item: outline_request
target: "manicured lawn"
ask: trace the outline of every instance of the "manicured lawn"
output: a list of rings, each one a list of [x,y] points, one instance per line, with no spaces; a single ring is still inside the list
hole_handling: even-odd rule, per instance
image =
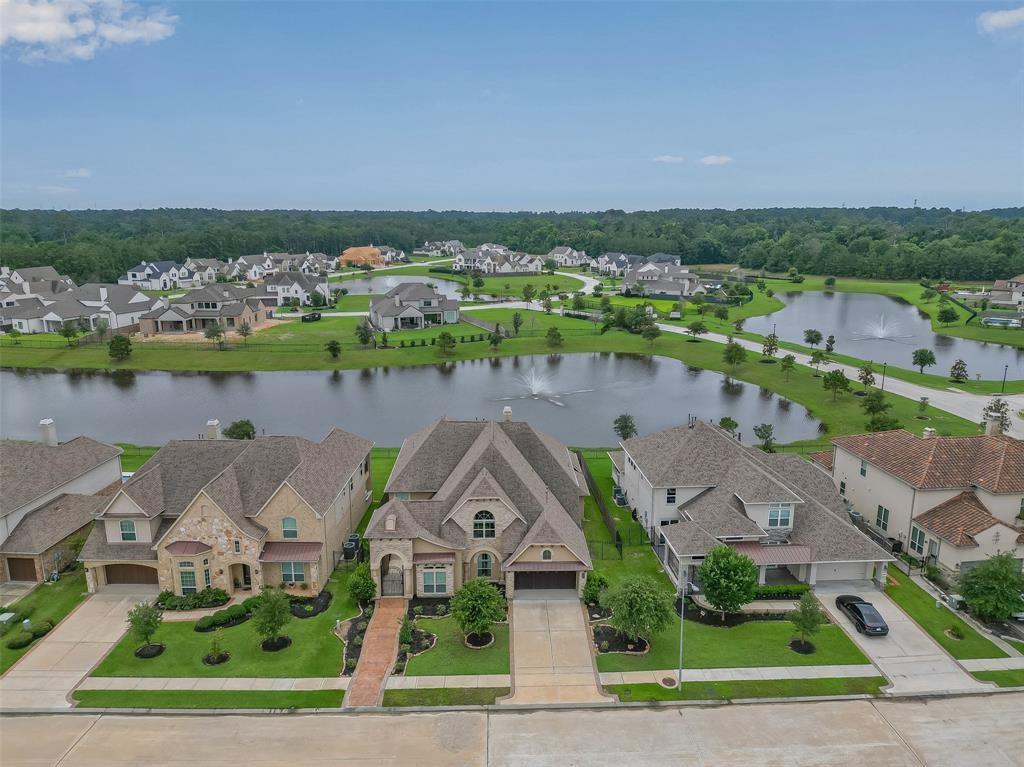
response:
[[[31,609],[30,620],[34,623],[40,623],[45,620],[52,621],[55,626],[69,614],[87,595],[84,568],[79,568],[72,572],[63,574],[58,582],[41,584],[24,597],[2,611],[21,612],[27,608]],[[20,625],[11,628],[0,640],[0,674],[5,673],[15,662],[32,649],[39,640],[24,648],[14,650],[6,648],[5,641],[20,630]]]
[[[891,581],[886,588],[886,594],[904,610],[914,621],[955,658],[960,659],[999,658],[1007,657],[1006,653],[980,634],[953,612],[944,607],[936,607],[935,598],[913,582],[900,570],[893,565],[888,571]],[[965,638],[959,640],[950,638],[944,632],[957,625]]]
[[[346,585],[350,570],[338,570],[331,576],[328,586],[335,595],[329,609],[314,618],[290,620],[283,633],[292,638],[292,645],[279,652],[263,652],[252,620],[223,630],[223,648],[232,655],[227,663],[217,666],[206,666],[201,659],[207,654],[213,634],[194,632],[194,621],[164,622],[154,637],[154,641],[166,644],[166,651],[154,659],[138,659],[133,654],[139,642],[127,636],[122,639],[94,672],[95,676],[177,677],[319,677],[336,676],[341,670],[342,644],[332,633],[335,620],[350,618],[359,612],[349,598]]]
[[[160,448],[149,446],[140,446],[129,443],[116,443],[124,451],[121,456],[121,467],[123,472],[136,472]]]
[[[667,689],[655,683],[605,686],[608,692],[617,695],[622,702],[645,701],[732,700],[744,699],[852,695],[858,694],[877,695],[887,682],[885,677],[879,677],[741,681],[707,682],[684,682],[681,689]]]
[[[488,322],[499,324],[510,333],[514,332],[513,315],[518,312],[522,318],[523,323],[520,329],[520,335],[541,334],[545,333],[549,327],[555,327],[564,332],[568,331],[573,334],[599,334],[601,325],[588,321],[570,317],[563,317],[554,310],[550,315],[542,311],[503,309],[485,309],[483,310],[471,310],[468,314]]]
[[[361,534],[365,532],[373,513],[380,504],[383,495],[383,491],[397,458],[398,448],[373,448],[371,455],[371,470],[373,485],[373,498],[364,515],[357,526],[355,531]]]
[[[329,340],[336,340],[349,345],[359,343],[355,333],[358,325],[364,321],[362,317],[325,317],[315,322],[303,323],[298,319],[258,331],[251,336],[248,343],[303,344],[311,344],[321,348]],[[458,323],[451,325],[437,326],[420,330],[406,330],[388,333],[389,345],[397,346],[401,340],[408,344],[412,341],[428,340],[447,330],[458,339],[463,335],[473,335],[485,333],[481,328],[465,323]],[[382,341],[380,332],[376,334],[378,342]],[[342,356],[352,352],[346,349]],[[436,357],[436,349],[430,349]]]
[[[433,648],[410,659],[405,672],[407,676],[456,675],[510,674],[509,646],[509,624],[494,624],[495,641],[490,647],[478,650],[467,647],[461,630],[452,617],[440,619],[417,619],[417,626],[438,636]]]
[[[1024,641],[1020,641],[1009,639],[1005,640],[1012,646],[1024,653]]]
[[[382,706],[387,707],[441,706],[473,706],[492,705],[496,703],[497,698],[507,696],[510,692],[510,688],[427,688],[429,689],[385,690]]]
[[[180,691],[168,690],[141,691],[136,690],[78,690],[72,696],[83,708],[194,709],[285,709],[340,708],[344,697],[344,690],[288,691],[219,691],[197,690]]]
[[[974,676],[981,681],[992,682],[996,684],[1000,687],[1024,687],[1024,669],[1013,669],[1015,670],[995,671],[984,671],[974,672]]]
[[[350,294],[340,296],[333,310],[337,311],[352,312],[358,311],[366,313],[369,309],[369,304],[372,299],[378,298],[381,296],[366,294]]]

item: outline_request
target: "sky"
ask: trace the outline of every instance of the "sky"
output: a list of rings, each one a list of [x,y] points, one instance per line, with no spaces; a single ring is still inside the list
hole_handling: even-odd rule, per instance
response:
[[[985,2],[456,3],[199,2],[144,4],[121,0],[0,0],[0,206],[7,208],[127,208],[572,210],[889,205],[980,209],[1024,205],[1024,5]]]

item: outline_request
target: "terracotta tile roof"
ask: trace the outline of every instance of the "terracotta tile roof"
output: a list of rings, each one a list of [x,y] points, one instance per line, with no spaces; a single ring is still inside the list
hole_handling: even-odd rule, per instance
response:
[[[847,436],[834,439],[832,443],[919,489],[935,489],[965,487],[976,485],[994,493],[1024,492],[1024,442],[1007,436],[972,436],[920,438],[902,429],[883,432]]]
[[[260,562],[313,562],[318,560],[323,546],[322,542],[279,541],[266,543],[259,558]]]
[[[808,456],[811,460],[831,472],[833,468],[834,458],[834,451],[819,451],[809,453]]]
[[[973,492],[964,492],[930,509],[913,520],[918,526],[931,531],[958,547],[970,547],[978,545],[973,536],[999,523],[998,519],[991,515],[987,509]]]

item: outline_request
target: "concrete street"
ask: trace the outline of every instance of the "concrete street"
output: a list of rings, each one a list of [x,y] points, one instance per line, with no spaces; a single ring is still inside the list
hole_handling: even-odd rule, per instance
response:
[[[0,760],[4,767],[122,765],[327,765],[472,765],[566,767],[573,765],[696,765],[720,767],[759,765],[840,765],[1024,767],[1024,693],[925,700],[906,699],[653,708],[376,714],[212,716],[204,715],[154,716],[43,715],[0,720]]]

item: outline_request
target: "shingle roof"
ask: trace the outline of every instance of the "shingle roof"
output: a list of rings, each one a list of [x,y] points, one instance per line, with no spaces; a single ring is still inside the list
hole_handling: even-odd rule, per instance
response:
[[[977,485],[993,493],[1012,493],[1024,491],[1024,442],[1007,436],[970,436],[921,438],[901,429],[889,431],[840,437],[833,440],[833,444],[863,459],[919,489],[936,489],[966,487]]]
[[[33,555],[40,554],[91,522],[94,516],[108,502],[108,498],[91,495],[62,494],[27,515],[20,521],[0,548],[0,552],[7,554],[22,554]]]
[[[97,523],[93,528],[79,556],[79,561],[156,561],[157,553],[151,542],[107,542],[104,526]],[[153,539],[158,541],[171,527],[174,523],[174,519],[163,519]]]
[[[914,523],[933,532],[957,547],[970,547],[979,545],[973,536],[999,523],[998,519],[992,515],[973,492],[963,492],[935,506],[914,519]]]
[[[5,515],[50,492],[121,454],[120,448],[85,437],[78,437],[54,447],[40,442],[14,440],[0,440],[0,515]]]

